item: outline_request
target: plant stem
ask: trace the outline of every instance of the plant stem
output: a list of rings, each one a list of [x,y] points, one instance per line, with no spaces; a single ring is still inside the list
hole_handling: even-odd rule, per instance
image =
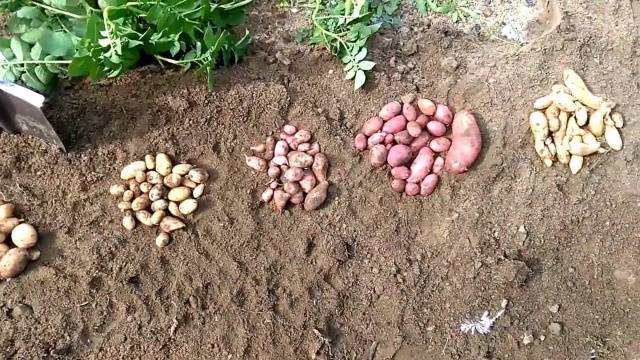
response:
[[[68,12],[51,6],[34,1],[32,1],[33,6],[34,5],[56,13],[70,17],[77,19],[86,19],[87,17],[88,16],[82,15],[80,15]]]
[[[317,20],[317,15],[320,9],[321,0],[316,0],[316,5],[314,10],[312,14],[312,21],[315,27],[319,29],[324,36],[328,36],[337,40],[347,53],[353,63],[354,59],[350,52],[348,47],[344,40],[337,35],[323,28],[321,24]],[[332,49],[328,46],[329,50]]]
[[[27,64],[69,64],[73,61],[69,60],[25,60],[21,61],[0,61],[0,66],[26,65]]]

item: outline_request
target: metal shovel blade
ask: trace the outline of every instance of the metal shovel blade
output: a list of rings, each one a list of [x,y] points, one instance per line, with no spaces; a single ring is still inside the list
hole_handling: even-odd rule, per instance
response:
[[[65,146],[49,122],[44,115],[41,109],[44,100],[44,96],[18,85],[0,80],[0,127],[11,133],[19,133],[28,134],[37,137],[55,145],[64,152],[66,152]]]

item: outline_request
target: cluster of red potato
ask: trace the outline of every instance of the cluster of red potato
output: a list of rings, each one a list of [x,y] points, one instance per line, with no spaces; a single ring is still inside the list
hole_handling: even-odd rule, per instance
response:
[[[429,196],[436,188],[443,170],[457,175],[468,170],[478,157],[481,149],[481,135],[474,116],[468,111],[460,111],[454,115],[447,105],[435,103],[428,99],[417,99],[412,96],[404,96],[402,102],[394,101],[385,105],[378,114],[365,122],[360,132],[355,136],[354,143],[355,148],[360,151],[369,150],[369,162],[375,169],[388,164],[391,169],[392,181],[391,186],[394,191],[399,193],[403,192],[410,196]],[[445,136],[451,127],[450,137]]]

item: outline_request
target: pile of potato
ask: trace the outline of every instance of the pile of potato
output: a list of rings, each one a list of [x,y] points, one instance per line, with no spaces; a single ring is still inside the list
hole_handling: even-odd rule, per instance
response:
[[[266,138],[265,142],[252,147],[253,156],[246,156],[246,165],[258,173],[266,173],[270,179],[267,187],[261,195],[261,201],[267,203],[272,202],[275,209],[279,211],[284,210],[288,203],[295,205],[302,204],[304,209],[308,211],[314,210],[321,206],[326,199],[329,185],[327,174],[329,163],[327,156],[322,152],[318,142],[312,142],[312,135],[310,131],[303,129],[298,129],[295,125],[288,124],[283,126],[278,140],[270,136]]]
[[[585,156],[609,151],[602,145],[607,144],[609,149],[618,151],[622,149],[623,145],[620,133],[618,129],[623,127],[624,121],[621,114],[613,111],[615,104],[600,97],[592,94],[578,74],[569,68],[563,72],[564,85],[557,84],[552,86],[552,90],[550,94],[536,100],[533,105],[534,110],[529,117],[529,124],[534,137],[534,146],[537,153],[547,167],[551,166],[556,159],[562,164],[568,164],[572,174],[578,173],[583,166]]]
[[[431,195],[439,183],[440,176],[444,170],[453,174],[459,174],[467,171],[478,157],[482,144],[480,131],[474,116],[468,111],[460,111],[454,115],[448,106],[435,103],[428,99],[415,99],[414,95],[402,96],[402,102],[394,101],[385,105],[377,115],[366,121],[354,140],[354,147],[360,151],[369,150],[369,162],[375,169],[389,164],[392,179],[391,186],[393,191],[411,196],[421,195],[426,196]],[[450,137],[445,136],[451,127]]]
[[[14,204],[0,200],[0,278],[5,279],[13,278],[22,273],[30,261],[36,261],[40,256],[40,250],[34,247],[38,241],[38,234],[35,227],[15,217],[15,208]]]
[[[185,227],[185,216],[193,214],[198,207],[198,199],[203,195],[206,182],[209,176],[206,170],[188,163],[173,165],[170,157],[162,152],[155,155],[145,155],[144,160],[135,161],[123,167],[120,177],[126,183],[113,185],[109,189],[110,194],[121,199],[117,206],[124,214],[121,224],[128,230],[133,230],[136,225],[136,220],[142,224],[150,227],[159,226],[159,231],[155,241],[158,247],[163,247],[169,245],[171,232]]]

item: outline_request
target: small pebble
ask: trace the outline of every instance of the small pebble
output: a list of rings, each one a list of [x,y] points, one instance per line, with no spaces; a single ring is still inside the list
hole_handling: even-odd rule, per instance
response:
[[[553,313],[554,313],[554,314],[559,312],[559,305],[557,304],[553,304],[555,305],[549,306],[549,311]]]
[[[33,310],[30,305],[22,304],[18,304],[12,309],[11,314],[13,318],[17,318],[21,317],[30,316],[33,314]]]
[[[558,336],[559,336],[563,333],[562,332],[563,329],[561,324],[556,322],[552,322],[548,327],[549,332],[553,335]]]
[[[524,337],[523,338],[522,343],[525,345],[527,345],[533,342],[534,340],[533,335],[529,333],[525,333]]]
[[[501,307],[504,309],[508,306],[509,302],[507,299],[503,299],[501,303]]]

